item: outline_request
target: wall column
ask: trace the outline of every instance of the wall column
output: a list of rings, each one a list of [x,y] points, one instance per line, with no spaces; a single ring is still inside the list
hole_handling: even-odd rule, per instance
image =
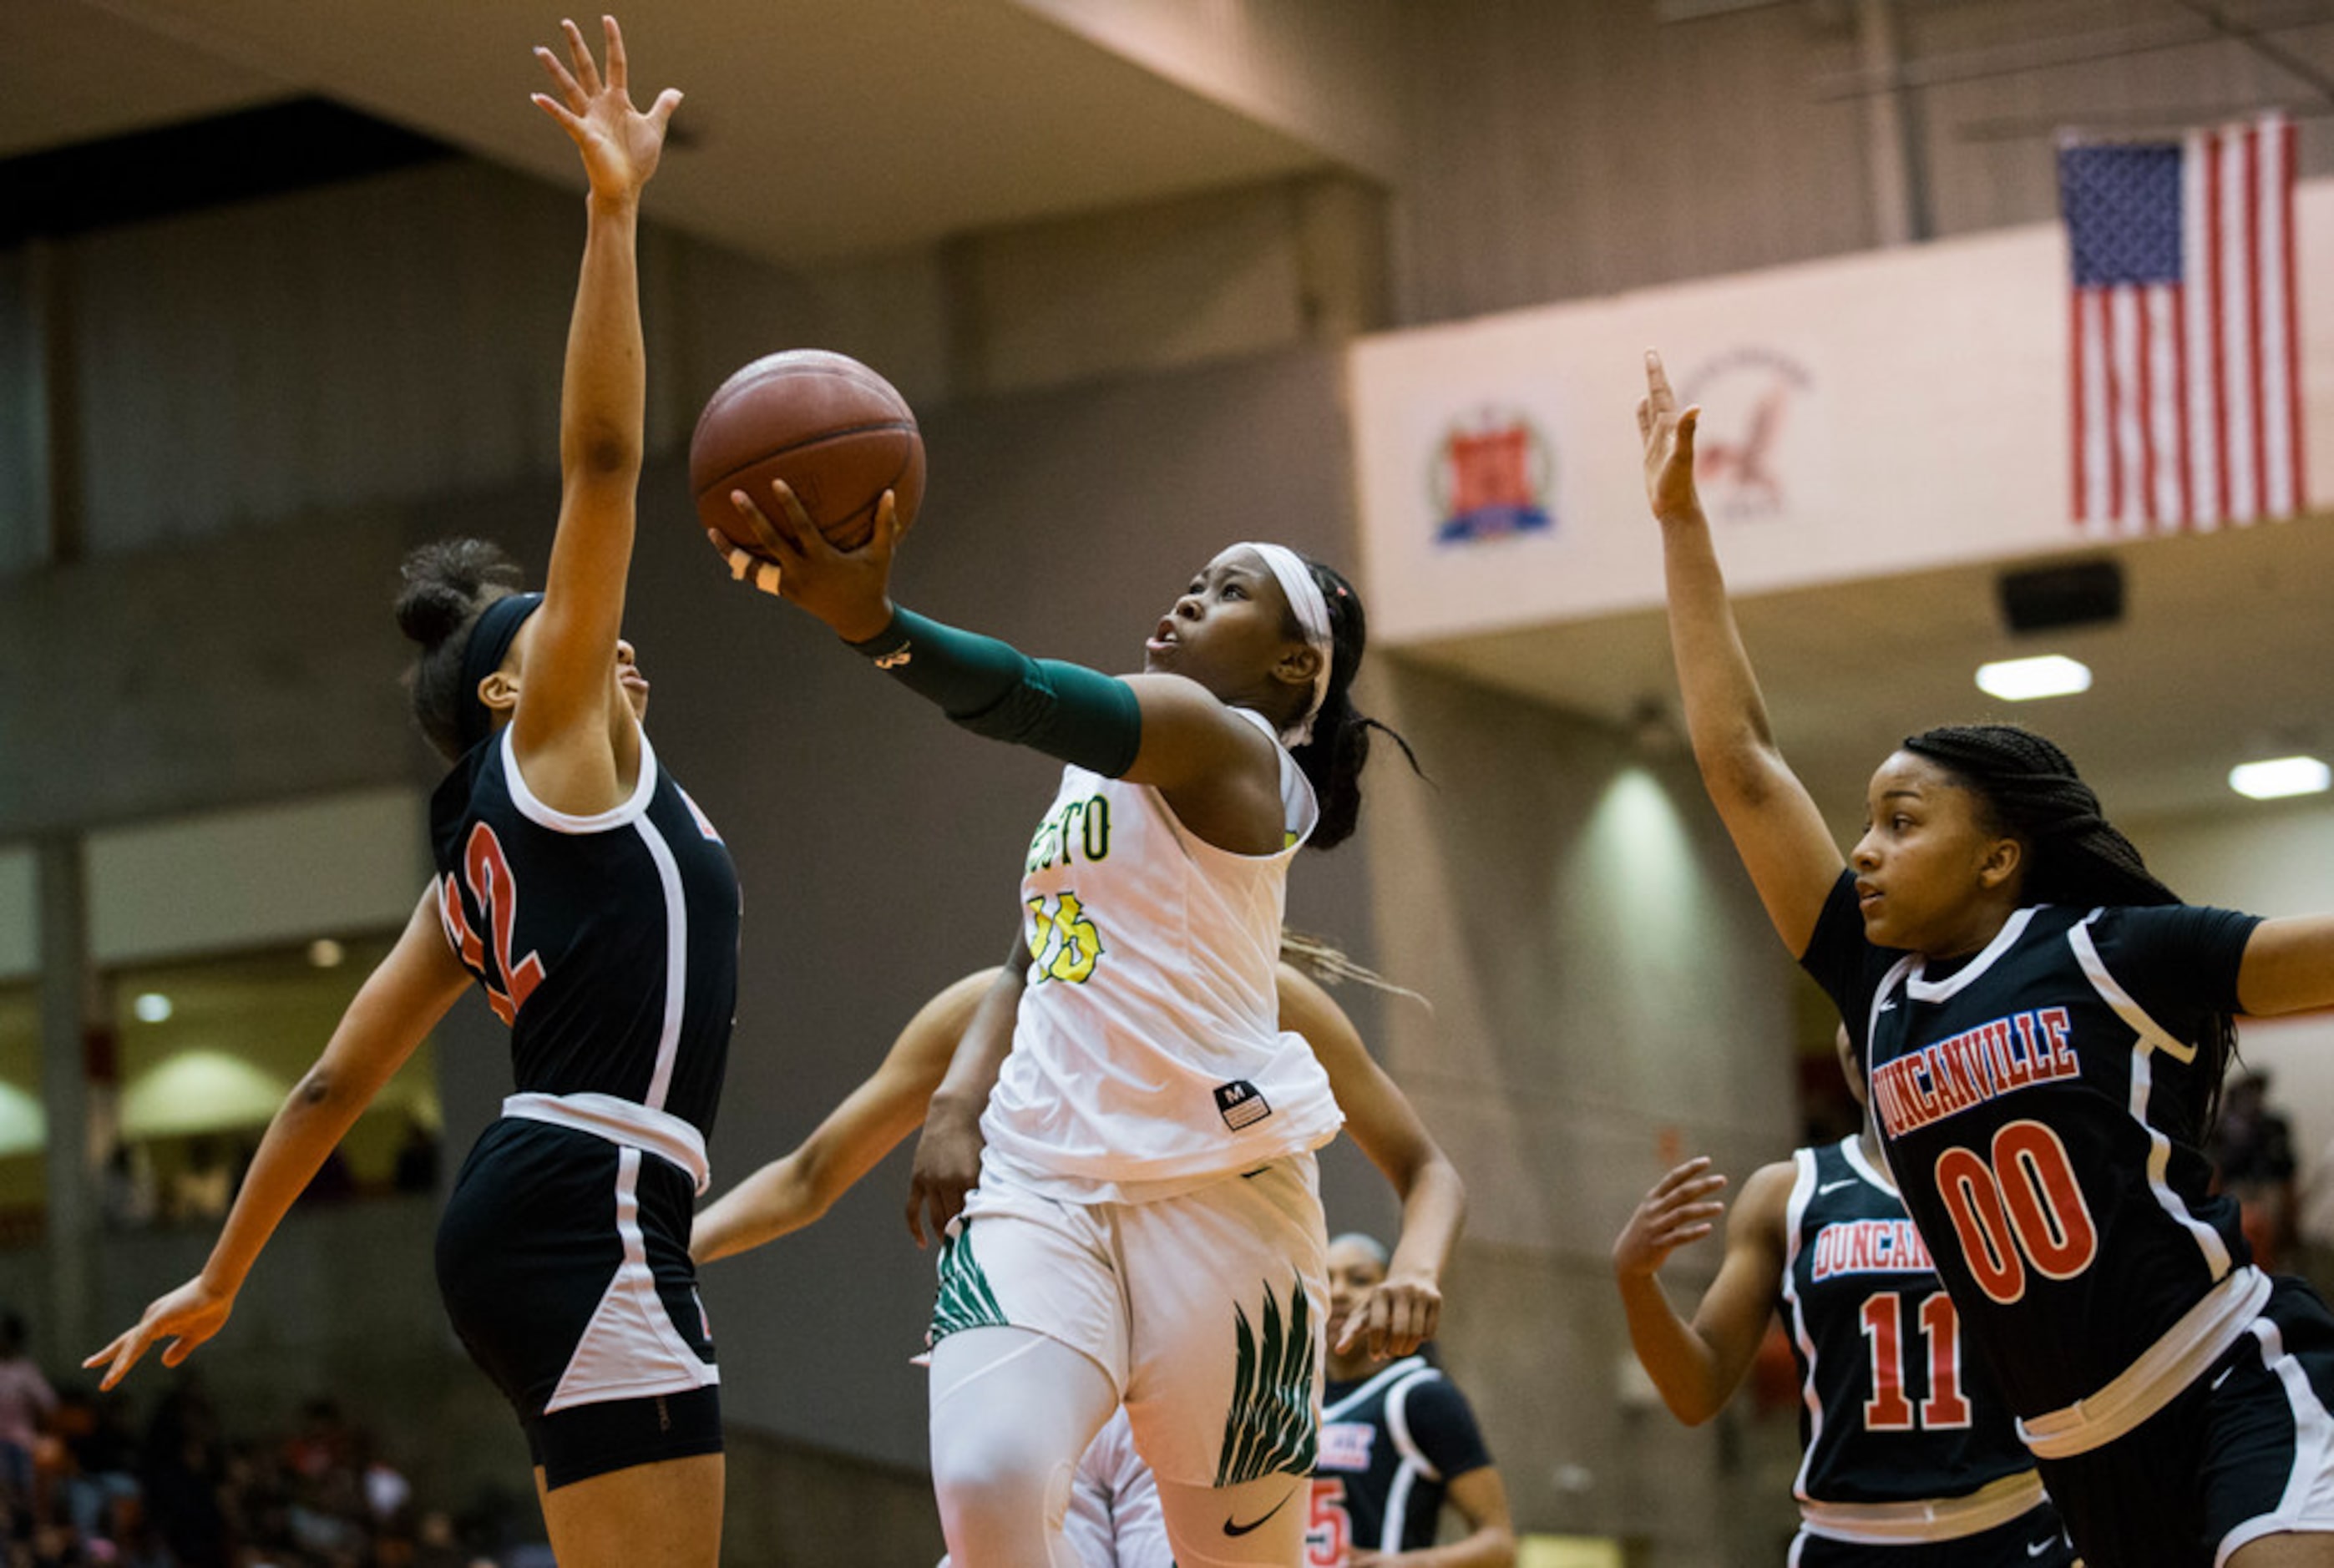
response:
[[[39,844],[41,1090],[46,1125],[46,1244],[49,1282],[40,1340],[53,1351],[71,1350],[92,1332],[95,1257],[101,1218],[92,1148],[91,1092],[85,1053],[96,981],[89,953],[86,874],[78,836],[54,833]]]

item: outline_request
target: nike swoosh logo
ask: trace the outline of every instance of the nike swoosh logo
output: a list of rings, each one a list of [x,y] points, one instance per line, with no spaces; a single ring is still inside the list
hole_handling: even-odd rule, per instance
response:
[[[2210,1386],[2213,1390],[2217,1390],[2233,1375],[2236,1368],[2232,1366],[2222,1372],[2213,1382]]]
[[[1295,1494],[1293,1490],[1286,1495],[1267,1514],[1249,1523],[1243,1525],[1228,1518],[1221,1528],[1225,1536],[1236,1538],[1243,1536],[1260,1527],[1273,1518]]]
[[[1876,1011],[1884,1012],[1895,1009],[1896,1004],[1895,998],[1891,997],[1884,999],[1877,1005]]]
[[[2030,1558],[2039,1557],[2056,1547],[2059,1544],[2054,1539],[2047,1539],[2040,1542],[2028,1544],[2026,1553]]]
[[[1820,1185],[1816,1190],[1818,1196],[1829,1193],[1839,1188],[1855,1184],[1857,1178],[1851,1178],[1838,1179]]]

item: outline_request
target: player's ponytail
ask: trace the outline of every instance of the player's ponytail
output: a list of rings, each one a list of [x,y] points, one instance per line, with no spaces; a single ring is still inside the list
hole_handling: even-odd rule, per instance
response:
[[[400,566],[402,586],[394,608],[400,630],[421,648],[404,678],[414,719],[432,746],[450,762],[463,754],[464,655],[479,615],[492,603],[519,591],[524,580],[520,567],[498,546],[487,541],[467,538],[441,541],[415,549]]]
[[[1329,615],[1332,646],[1330,678],[1319,710],[1313,719],[1312,739],[1291,752],[1315,790],[1320,818],[1308,843],[1313,849],[1330,850],[1350,837],[1356,827],[1361,797],[1358,777],[1369,756],[1371,729],[1387,734],[1401,748],[1414,772],[1419,772],[1416,757],[1406,741],[1393,729],[1356,711],[1349,689],[1366,649],[1366,620],[1359,596],[1340,572],[1308,557],[1304,562],[1322,592]]]
[[[2137,848],[2107,820],[2098,796],[2059,746],[2016,725],[1940,726],[1908,736],[1903,747],[1945,768],[1980,799],[1993,828],[2020,839],[2027,848],[2021,901],[2089,908],[2104,906],[2179,904],[2184,900],[2147,870]],[[2219,1014],[2208,1020],[2205,1032],[2199,1114],[2191,1138],[2200,1140],[2217,1114],[2221,1085],[2236,1044],[2233,1017]]]

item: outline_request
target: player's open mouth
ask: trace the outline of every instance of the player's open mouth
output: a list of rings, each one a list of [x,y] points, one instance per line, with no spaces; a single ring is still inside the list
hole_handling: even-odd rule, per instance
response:
[[[1152,637],[1145,643],[1146,649],[1154,653],[1175,645],[1178,640],[1172,618],[1163,618]]]

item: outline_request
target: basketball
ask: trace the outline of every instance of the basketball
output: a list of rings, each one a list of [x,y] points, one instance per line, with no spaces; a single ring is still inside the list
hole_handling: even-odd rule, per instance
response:
[[[871,538],[881,495],[891,489],[902,527],[913,520],[924,487],[925,460],[919,426],[906,401],[882,376],[847,355],[818,350],[790,350],[753,361],[728,379],[709,398],[695,428],[690,452],[690,483],[701,522],[749,550],[759,550],[750,526],[729,500],[733,490],[745,490],[771,517],[786,521],[769,489],[772,480],[786,480],[826,539],[838,549],[856,550]]]

